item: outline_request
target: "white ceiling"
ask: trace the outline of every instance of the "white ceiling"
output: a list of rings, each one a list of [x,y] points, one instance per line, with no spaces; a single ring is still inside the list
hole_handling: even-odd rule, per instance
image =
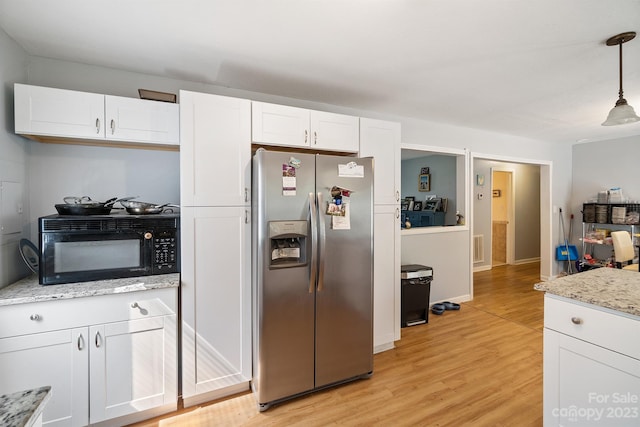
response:
[[[640,135],[640,123],[611,127],[600,127],[618,97],[618,47],[605,46],[605,39],[625,31],[640,31],[640,0],[190,0],[0,0],[0,26],[31,55],[103,66],[372,111],[501,132],[536,139],[571,143]],[[624,95],[630,104],[640,113],[640,36],[624,45]]]

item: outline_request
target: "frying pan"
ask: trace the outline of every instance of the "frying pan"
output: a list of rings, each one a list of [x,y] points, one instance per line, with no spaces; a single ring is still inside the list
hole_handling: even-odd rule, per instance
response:
[[[55,207],[57,211],[60,215],[104,215],[109,214],[113,207],[114,203],[118,200],[117,197],[109,199],[105,202],[100,202],[92,201],[88,196],[81,197],[64,197],[65,204],[56,204]]]
[[[139,215],[154,214],[158,214],[170,209],[164,209],[167,208],[174,208],[179,206],[166,203],[167,204],[158,205],[151,203],[137,201],[125,200],[117,200],[126,210],[130,214]]]

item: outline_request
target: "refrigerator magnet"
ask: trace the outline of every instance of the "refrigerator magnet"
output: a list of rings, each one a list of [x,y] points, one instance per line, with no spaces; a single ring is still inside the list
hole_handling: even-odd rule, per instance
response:
[[[282,192],[283,196],[296,196],[296,171],[294,167],[283,163],[282,168]]]
[[[334,230],[350,230],[350,217],[349,204],[350,203],[346,202],[341,205],[343,210],[343,216],[332,216],[331,220],[332,220],[331,228]]]
[[[290,157],[289,162],[289,166],[293,167],[294,168],[299,168],[301,165],[301,161],[298,159],[294,157]]]
[[[338,176],[343,177],[364,178],[364,165],[359,165],[353,161],[346,164],[338,164]]]
[[[341,216],[345,215],[345,204],[341,203],[342,204],[336,204],[335,201],[331,201],[333,202],[327,202],[327,204],[326,215],[335,216]]]

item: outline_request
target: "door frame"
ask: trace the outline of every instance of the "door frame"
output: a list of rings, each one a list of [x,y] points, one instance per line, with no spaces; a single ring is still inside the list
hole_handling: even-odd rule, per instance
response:
[[[525,164],[536,165],[540,167],[540,274],[541,280],[547,280],[553,277],[553,261],[552,226],[552,162],[536,159],[530,159],[470,152],[469,159],[470,163],[469,167],[471,171],[470,176],[475,176],[475,170],[473,170],[474,160],[477,159],[511,163],[521,163]],[[469,248],[473,247],[474,224],[472,220],[470,221],[471,231],[469,234]],[[469,218],[473,219],[473,204],[471,198],[471,194],[469,194],[468,207],[469,205]],[[473,254],[470,250],[469,258],[470,271],[473,271]],[[471,275],[470,295],[473,299],[473,275]]]

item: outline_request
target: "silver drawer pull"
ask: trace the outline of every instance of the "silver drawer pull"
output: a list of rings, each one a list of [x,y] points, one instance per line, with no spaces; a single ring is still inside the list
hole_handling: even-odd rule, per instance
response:
[[[577,317],[572,317],[571,320],[572,323],[578,325],[582,324],[583,322],[583,320],[581,318]]]
[[[95,338],[95,344],[96,348],[99,348],[101,345],[101,336],[99,332],[97,332]]]
[[[148,314],[148,310],[141,306],[136,302],[135,302],[131,304],[131,308],[138,308],[141,315],[146,315]]]
[[[34,314],[30,315],[30,320],[35,321],[39,321],[41,320],[41,316],[38,314]]]
[[[82,334],[79,334],[77,340],[77,348],[80,352],[84,347],[84,339]]]

